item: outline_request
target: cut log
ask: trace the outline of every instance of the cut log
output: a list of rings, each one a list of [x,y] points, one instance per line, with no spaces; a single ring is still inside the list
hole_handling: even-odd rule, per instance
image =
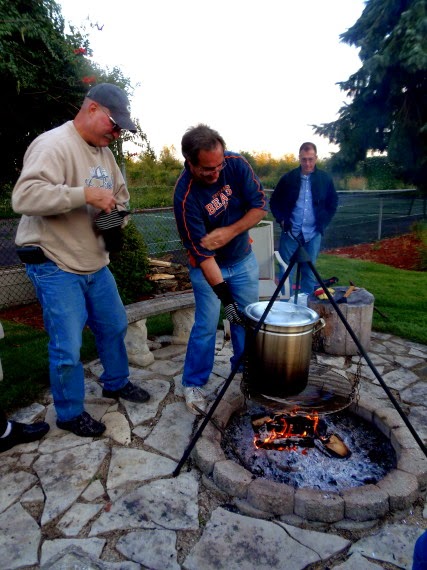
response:
[[[313,337],[313,350],[320,339],[320,345],[327,354],[347,356],[358,354],[358,349],[351,336],[342,322],[338,314],[332,304],[327,300],[320,300],[312,294],[308,297],[307,306],[315,311],[325,322],[325,327],[320,330]],[[370,293],[363,289],[357,289],[364,292],[366,299],[356,303],[350,302],[356,294],[355,292],[345,299],[348,303],[343,303],[338,305],[344,317],[365,350],[369,351],[371,333],[374,296]],[[338,297],[338,292],[342,298],[348,288],[344,287],[335,287],[336,294],[333,298]]]
[[[166,267],[172,267],[174,264],[172,262],[148,258],[149,264],[153,266]]]
[[[174,279],[175,277],[174,275],[170,274],[163,273],[159,273],[157,274],[149,275],[148,278],[149,280],[153,281],[170,279]]]

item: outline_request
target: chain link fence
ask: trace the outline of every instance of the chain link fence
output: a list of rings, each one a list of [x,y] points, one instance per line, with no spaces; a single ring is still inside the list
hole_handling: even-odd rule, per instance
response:
[[[421,196],[414,190],[394,190],[390,191],[379,191],[339,192],[339,204],[337,212],[326,232],[322,242],[322,250],[370,242],[384,238],[401,235],[410,231],[414,222],[426,219],[426,198]],[[36,299],[33,287],[26,275],[24,266],[16,255],[14,242],[19,218],[0,220],[0,309],[32,302]],[[146,210],[137,210],[132,213],[132,218],[143,237],[150,257],[159,257],[169,253],[174,262],[186,264],[186,257],[176,227],[172,207]],[[281,228],[275,223],[275,238],[277,247]],[[266,191],[269,196],[272,191]]]

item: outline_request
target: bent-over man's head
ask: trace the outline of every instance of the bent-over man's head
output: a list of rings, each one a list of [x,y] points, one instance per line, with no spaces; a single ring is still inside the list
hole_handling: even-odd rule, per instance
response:
[[[74,124],[79,133],[86,142],[92,146],[101,147],[107,146],[119,138],[122,130],[128,130],[135,133],[137,129],[130,115],[130,106],[128,98],[126,94],[122,89],[115,85],[106,83],[102,83],[94,86],[89,90],[77,115],[74,120]]]

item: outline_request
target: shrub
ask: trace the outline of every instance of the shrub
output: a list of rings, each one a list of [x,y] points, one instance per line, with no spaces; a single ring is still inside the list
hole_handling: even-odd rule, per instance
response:
[[[117,284],[123,303],[127,304],[135,302],[139,300],[146,294],[152,292],[152,284],[147,278],[149,264],[146,246],[142,236],[131,219],[123,230],[123,247],[119,253],[110,255],[111,261],[109,267],[115,277]]]
[[[173,203],[173,185],[164,185],[162,186],[139,186],[129,187],[130,199],[130,204],[132,209],[141,209],[161,207],[170,207]]]

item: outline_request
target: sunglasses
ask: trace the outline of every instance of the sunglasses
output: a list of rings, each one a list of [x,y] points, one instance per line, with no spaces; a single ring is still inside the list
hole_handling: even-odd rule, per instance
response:
[[[100,109],[109,119],[110,120],[113,131],[120,132],[122,129],[106,111],[100,107],[99,107]]]

